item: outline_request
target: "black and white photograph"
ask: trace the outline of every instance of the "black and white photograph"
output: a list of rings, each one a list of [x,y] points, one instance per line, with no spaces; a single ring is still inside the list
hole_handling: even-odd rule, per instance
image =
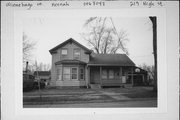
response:
[[[73,119],[78,120],[84,119],[89,120],[109,119],[116,120],[138,120],[142,119],[149,120],[177,120],[179,117],[179,37],[179,6],[176,1],[126,1],[122,0],[108,1],[104,0],[100,1],[81,1],[63,1],[5,1],[1,2],[1,33],[0,90],[1,103],[0,116],[2,120],[33,120],[40,119],[47,120],[51,119],[56,120],[62,119],[67,120]]]
[[[25,108],[42,108],[48,108],[61,107],[66,108],[73,107],[96,107],[118,107],[122,108],[129,107],[157,107],[157,70],[156,33],[156,16],[124,18],[116,17],[99,17],[75,18],[32,18],[24,19],[23,24],[23,106]]]

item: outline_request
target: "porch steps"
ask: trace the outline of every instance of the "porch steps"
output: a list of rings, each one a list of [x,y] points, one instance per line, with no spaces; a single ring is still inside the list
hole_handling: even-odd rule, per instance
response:
[[[90,88],[93,89],[101,89],[101,85],[99,84],[90,84]]]

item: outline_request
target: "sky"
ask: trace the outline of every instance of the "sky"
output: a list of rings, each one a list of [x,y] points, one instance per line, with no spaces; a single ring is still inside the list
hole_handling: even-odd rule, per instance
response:
[[[37,60],[38,63],[51,64],[51,55],[49,52],[49,50],[66,40],[70,38],[74,39],[88,48],[90,48],[89,44],[82,38],[80,34],[84,32],[86,30],[83,26],[88,17],[75,17],[70,17],[53,18],[47,17],[36,17],[28,18],[23,20],[23,30],[30,40],[36,42],[36,44],[35,48],[32,52],[32,55],[31,60],[33,61]],[[118,32],[122,29],[126,31],[127,32],[129,41],[125,43],[128,50],[130,59],[138,66],[143,64],[152,65],[154,64],[153,52],[152,43],[152,25],[148,17],[131,17],[133,18],[127,17],[129,18],[121,17],[112,17],[115,26]]]

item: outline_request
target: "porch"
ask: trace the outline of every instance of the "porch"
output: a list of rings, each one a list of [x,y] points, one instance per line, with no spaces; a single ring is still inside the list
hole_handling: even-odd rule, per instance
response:
[[[124,86],[132,86],[134,85],[133,78],[134,78],[133,75],[133,66],[127,66],[129,67],[123,66],[88,66],[89,74],[89,82],[90,86],[94,85],[102,87],[119,86],[119,87]],[[129,76],[129,74],[130,72],[131,73],[130,75],[132,76]]]

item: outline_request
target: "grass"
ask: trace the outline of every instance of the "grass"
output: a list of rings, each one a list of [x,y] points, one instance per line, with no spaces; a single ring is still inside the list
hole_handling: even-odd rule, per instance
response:
[[[80,103],[99,102],[109,101],[113,101],[113,99],[108,96],[104,95],[102,95],[98,97],[90,97],[74,96],[58,97],[42,97],[40,100],[40,97],[36,98],[30,98],[30,99],[25,98],[24,97],[23,102],[25,102],[27,105],[29,101],[31,105],[33,102],[34,104],[43,103],[49,103],[51,104],[56,103],[60,104],[75,103]]]
[[[122,95],[126,97],[133,99],[131,100],[138,98],[157,98],[157,96],[156,92],[153,92],[150,88],[142,87],[135,87],[131,88],[114,88],[96,89],[91,89],[77,88],[69,89],[51,88],[41,90],[42,98],[38,97],[39,95],[39,91],[37,90],[28,92],[24,92],[23,95],[24,95],[23,100],[24,105],[31,104],[58,104],[77,103],[90,103],[95,102],[97,103],[102,102],[100,103],[107,102],[117,102],[117,100],[115,99],[110,95],[103,94],[103,92],[108,92],[116,94],[117,96]],[[32,96],[33,97],[28,97],[28,96]]]
[[[147,92],[142,92],[136,93],[132,94],[134,93],[126,94],[123,95],[130,98],[157,98],[157,93],[153,91],[147,91],[149,92],[145,91]]]

